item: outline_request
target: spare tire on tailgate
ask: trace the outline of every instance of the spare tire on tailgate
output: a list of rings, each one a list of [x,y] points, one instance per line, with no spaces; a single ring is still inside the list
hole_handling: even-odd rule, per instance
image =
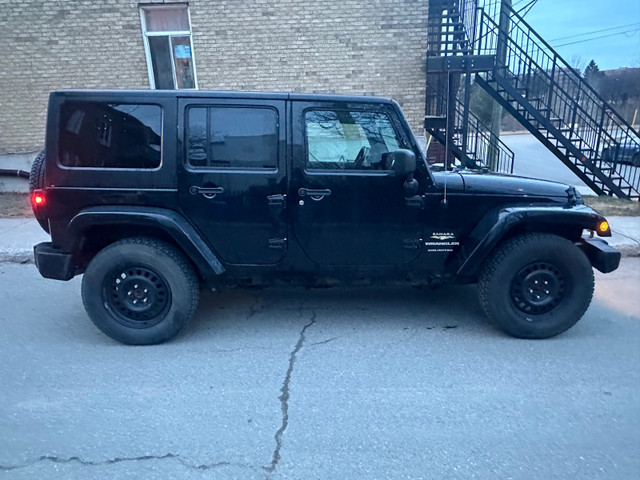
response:
[[[35,158],[32,164],[29,179],[29,193],[32,194],[34,190],[41,189],[44,187],[45,179],[45,163],[46,151],[43,149]],[[34,209],[34,214],[41,227],[49,234],[49,227],[47,219],[40,213]]]

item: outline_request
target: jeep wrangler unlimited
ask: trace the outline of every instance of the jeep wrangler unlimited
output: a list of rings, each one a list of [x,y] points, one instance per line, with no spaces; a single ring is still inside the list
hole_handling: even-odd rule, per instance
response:
[[[605,273],[616,270],[621,254],[593,235],[611,236],[606,219],[583,204],[580,194],[568,185],[476,171],[435,172],[431,170],[396,102],[374,97],[189,91],[58,91],[50,95],[45,150],[35,159],[31,174],[32,203],[36,217],[52,240],[35,246],[36,265],[43,277],[66,280],[83,273],[82,297],[88,315],[100,330],[114,339],[127,344],[156,344],[175,336],[196,310],[200,285],[210,288],[282,281],[312,285],[329,281],[385,280],[413,284],[478,283],[480,305],[491,321],[510,335],[526,338],[547,338],[565,331],[580,319],[591,302],[594,284],[592,266]]]

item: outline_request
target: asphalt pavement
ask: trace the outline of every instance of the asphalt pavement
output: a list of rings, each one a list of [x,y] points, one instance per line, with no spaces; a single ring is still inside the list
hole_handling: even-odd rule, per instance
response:
[[[625,258],[616,273],[597,276],[594,301],[581,321],[567,332],[550,340],[528,341],[506,337],[483,318],[472,286],[452,286],[431,290],[404,288],[269,289],[204,294],[195,318],[175,340],[162,345],[142,347],[121,346],[97,331],[83,311],[78,278],[65,282],[42,279],[33,265],[0,263],[0,326],[0,479],[91,479],[473,479],[640,479],[640,298],[636,293],[640,277],[640,258]]]

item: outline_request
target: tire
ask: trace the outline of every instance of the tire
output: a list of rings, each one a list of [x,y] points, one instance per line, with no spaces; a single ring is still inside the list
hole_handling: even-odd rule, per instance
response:
[[[146,345],[162,343],[175,336],[195,313],[199,295],[199,284],[192,266],[182,253],[172,246],[154,239],[141,237],[121,240],[101,250],[91,261],[86,269],[82,282],[82,297],[85,309],[94,324],[106,335],[119,342],[132,345]]]
[[[561,237],[549,234],[532,233],[513,237],[500,246],[485,264],[478,281],[478,293],[481,306],[488,318],[504,332],[515,337],[531,339],[541,339],[553,337],[571,328],[585,313],[593,297],[594,279],[591,265],[585,254],[573,243]]]
[[[44,188],[45,182],[45,164],[46,150],[41,150],[32,163],[29,178],[29,193],[31,194],[35,190]],[[47,219],[41,216],[36,215],[36,218],[41,227],[49,234],[49,227]],[[36,214],[35,210],[33,214]]]
[[[640,152],[633,154],[632,160],[631,162],[634,167],[640,167]]]
[[[41,150],[38,154],[33,161],[30,172],[29,181],[29,192],[31,193],[37,189],[41,189],[44,185],[44,181],[45,165],[44,163],[46,154],[45,150]]]

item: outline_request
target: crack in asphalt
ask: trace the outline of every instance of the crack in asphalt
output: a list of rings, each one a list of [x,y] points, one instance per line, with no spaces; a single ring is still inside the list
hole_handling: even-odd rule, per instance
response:
[[[266,472],[271,473],[275,471],[280,460],[280,453],[282,445],[282,437],[288,425],[289,416],[288,412],[289,408],[290,389],[290,383],[297,356],[303,345],[305,340],[305,334],[308,329],[316,323],[316,314],[313,310],[310,322],[303,327],[301,331],[297,342],[293,350],[290,355],[288,368],[281,389],[281,394],[278,398],[281,404],[282,418],[281,424],[274,437],[276,445],[273,454],[271,462],[268,466],[262,467]]]
[[[248,320],[252,318],[256,315],[260,313],[264,310],[264,306],[262,303],[262,299],[259,295],[258,297],[256,297],[254,302],[250,305],[249,311],[246,316],[245,320]]]
[[[10,465],[0,465],[0,471],[9,471],[26,468],[34,465],[40,462],[47,461],[58,464],[76,463],[85,466],[97,466],[110,465],[125,462],[132,462],[154,460],[174,459],[187,468],[204,471],[226,466],[233,466],[245,468],[257,471],[257,468],[249,465],[224,461],[208,464],[192,464],[182,459],[178,454],[168,453],[161,456],[149,455],[134,457],[117,457],[101,461],[96,461],[84,460],[77,456],[65,458],[54,456],[45,455],[25,464],[9,466]]]
[[[322,341],[316,342],[311,344],[311,346],[315,346],[327,344],[333,341],[338,339],[340,337],[333,337]]]

